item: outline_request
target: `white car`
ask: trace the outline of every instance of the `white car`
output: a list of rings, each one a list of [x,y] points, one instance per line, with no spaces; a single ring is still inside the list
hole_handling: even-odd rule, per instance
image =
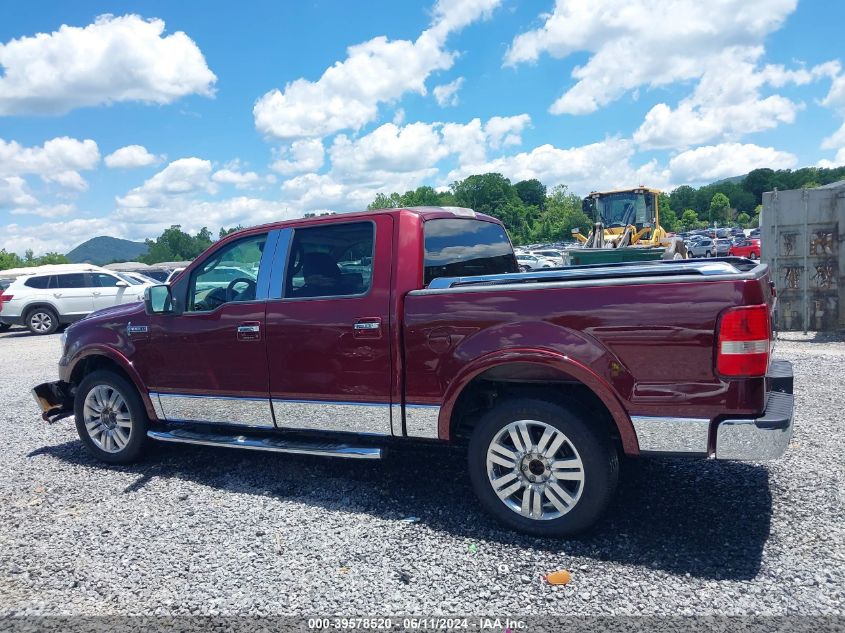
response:
[[[4,291],[0,315],[0,323],[11,325],[25,325],[34,335],[53,334],[60,326],[77,320],[96,310],[116,305],[141,301],[146,287],[153,284],[147,283],[131,284],[116,273],[98,267],[88,266],[67,266],[60,269],[18,276]]]
[[[565,257],[561,252],[553,249],[545,249],[541,250],[535,250],[531,251],[532,255],[549,260],[553,263],[555,267],[561,267],[565,265]]]
[[[516,258],[521,271],[525,271],[538,269],[551,268],[555,267],[555,264],[549,260],[532,254],[526,254],[522,253],[516,255]]]

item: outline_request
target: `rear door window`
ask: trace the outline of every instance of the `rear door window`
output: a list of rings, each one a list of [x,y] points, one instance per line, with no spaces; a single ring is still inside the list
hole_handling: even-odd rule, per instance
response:
[[[87,287],[85,273],[71,273],[67,274],[55,275],[51,277],[50,288],[64,289],[83,288]]]
[[[288,262],[284,296],[288,298],[343,297],[364,295],[369,292],[372,283],[375,227],[372,221],[309,227],[295,230]]]
[[[480,220],[443,218],[426,221],[424,225],[425,239],[424,285],[439,277],[452,277],[512,273],[520,272],[509,238],[501,225]],[[528,255],[525,259],[537,260]]]
[[[50,278],[49,276],[38,276],[25,280],[24,285],[31,288],[40,289],[46,289],[48,286]]]

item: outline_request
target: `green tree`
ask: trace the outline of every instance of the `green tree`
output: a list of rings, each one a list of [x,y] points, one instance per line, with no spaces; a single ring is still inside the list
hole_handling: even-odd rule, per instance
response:
[[[238,225],[229,229],[222,227],[220,228],[218,236],[218,240],[230,234],[243,229],[242,225]]]
[[[730,218],[730,201],[726,195],[722,193],[716,193],[711,200],[709,210],[709,221],[711,225],[715,222],[722,224],[729,222]]]
[[[737,217],[737,222],[743,227],[748,228],[751,218],[747,213],[740,213]]]
[[[401,206],[401,196],[397,193],[391,193],[389,196],[382,193],[378,193],[372,203],[367,206],[368,210],[394,208]]]
[[[22,258],[13,252],[8,252],[4,249],[0,249],[0,270],[5,269],[16,268],[24,266]]]
[[[696,191],[693,187],[686,185],[682,185],[673,190],[670,195],[670,201],[673,209],[691,209],[694,205],[695,195]]]
[[[211,233],[205,226],[194,237],[181,230],[181,225],[173,225],[167,229],[155,240],[147,239],[148,253],[140,258],[143,263],[151,264],[168,261],[184,261],[193,259],[212,244]]]
[[[525,180],[519,182],[514,185],[518,196],[525,205],[534,206],[541,210],[543,210],[547,194],[547,188],[537,179]]]
[[[701,222],[695,210],[691,209],[686,209],[682,214],[680,218],[680,227],[682,231],[688,231],[700,228],[705,223]]]

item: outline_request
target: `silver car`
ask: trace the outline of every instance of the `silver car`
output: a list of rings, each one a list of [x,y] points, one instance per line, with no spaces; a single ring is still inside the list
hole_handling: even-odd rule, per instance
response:
[[[693,257],[713,257],[716,251],[716,246],[713,240],[708,238],[704,238],[696,242],[692,242],[688,248],[689,254]]]
[[[732,240],[727,238],[723,239],[721,238],[715,240],[715,255],[718,257],[724,257],[728,256],[732,244]]]

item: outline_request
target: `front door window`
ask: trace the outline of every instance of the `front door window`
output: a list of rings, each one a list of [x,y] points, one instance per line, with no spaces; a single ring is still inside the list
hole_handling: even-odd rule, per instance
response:
[[[187,312],[207,312],[212,311],[227,303],[236,302],[252,301],[256,299],[258,270],[267,237],[266,233],[236,241],[214,253],[211,257],[193,272],[190,280]]]

